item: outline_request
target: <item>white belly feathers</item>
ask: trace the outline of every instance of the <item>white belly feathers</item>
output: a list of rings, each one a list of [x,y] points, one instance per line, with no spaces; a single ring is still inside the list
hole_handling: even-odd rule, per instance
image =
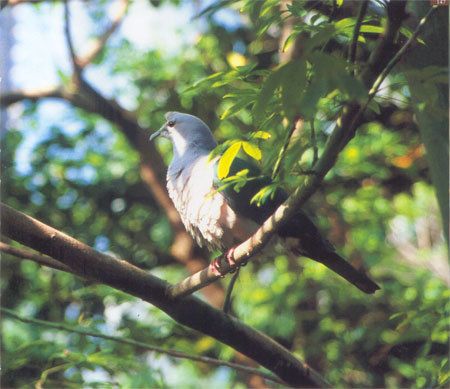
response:
[[[174,171],[169,170],[167,176],[167,185],[170,197],[178,211],[187,230],[195,239],[200,246],[206,245],[211,249],[218,249],[222,250],[231,248],[235,244],[241,242],[251,235],[256,229],[258,225],[248,219],[238,218],[234,211],[228,206],[222,194],[213,188],[214,176],[214,166],[212,161],[208,161],[208,156],[200,156],[182,170]]]

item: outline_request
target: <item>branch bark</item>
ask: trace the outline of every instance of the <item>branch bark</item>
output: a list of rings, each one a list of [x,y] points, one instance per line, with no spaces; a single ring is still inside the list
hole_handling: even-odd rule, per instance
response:
[[[270,338],[192,296],[181,299],[172,299],[168,291],[170,284],[138,268],[123,260],[118,260],[99,252],[69,236],[41,222],[11,208],[2,203],[0,208],[2,218],[1,233],[9,238],[54,258],[84,276],[101,282],[151,303],[165,312],[179,323],[211,336],[254,360],[271,371],[288,384],[297,387],[323,387],[328,385],[319,374],[304,363],[295,358],[290,352]]]

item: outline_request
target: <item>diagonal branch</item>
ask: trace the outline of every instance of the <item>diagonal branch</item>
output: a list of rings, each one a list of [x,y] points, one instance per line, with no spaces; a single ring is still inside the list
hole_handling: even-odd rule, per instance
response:
[[[121,24],[126,13],[129,5],[129,0],[121,0],[118,8],[112,18],[110,24],[101,35],[91,42],[86,54],[77,58],[77,62],[80,68],[84,68],[94,60],[101,52],[104,48],[108,40],[114,32],[118,29]]]
[[[383,80],[401,58],[420,33],[427,20],[437,7],[433,6],[419,24],[410,38],[398,52],[390,59],[377,77],[371,74],[370,79],[375,79],[369,92],[367,100],[362,106],[354,105],[345,106],[334,130],[327,141],[323,154],[316,164],[314,170],[314,174],[306,178],[302,186],[298,187],[293,193],[262,225],[253,235],[234,249],[233,256],[237,266],[244,264],[265,246],[283,223],[293,216],[298,209],[302,206],[317,189],[330,169],[334,166],[339,154],[354,136],[361,119],[368,105],[376,94]],[[186,296],[219,279],[214,267],[210,266],[187,278],[170,289],[171,297]],[[220,264],[220,271],[223,275],[233,269],[222,255],[218,260]]]
[[[254,360],[271,371],[288,384],[297,387],[327,387],[326,381],[316,372],[304,363],[295,358],[290,352],[272,339],[192,296],[181,299],[172,299],[168,292],[170,284],[138,268],[123,260],[119,260],[98,252],[79,241],[41,222],[2,204],[0,208],[2,217],[1,233],[9,238],[52,257],[84,276],[108,285],[149,302],[165,312],[179,323],[211,336]]]
[[[270,374],[264,372],[258,369],[231,362],[224,361],[214,358],[189,354],[175,350],[162,348],[148,343],[125,338],[117,336],[106,335],[96,331],[73,327],[60,323],[55,323],[43,320],[30,318],[19,315],[13,311],[4,307],[0,307],[0,312],[16,320],[26,323],[32,324],[83,335],[100,338],[113,341],[119,343],[131,345],[142,349],[168,355],[177,358],[190,360],[204,363],[216,366],[225,366],[245,373],[258,375],[266,379],[280,384],[285,386],[285,382]]]

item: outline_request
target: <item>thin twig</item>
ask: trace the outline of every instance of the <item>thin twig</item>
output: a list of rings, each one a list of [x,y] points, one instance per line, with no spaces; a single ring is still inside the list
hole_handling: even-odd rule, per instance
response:
[[[298,187],[288,199],[282,204],[277,209],[250,238],[243,242],[234,249],[233,256],[235,261],[238,266],[246,262],[263,248],[275,233],[278,228],[296,212],[317,189],[325,176],[333,166],[339,154],[353,137],[359,122],[368,105],[376,94],[380,85],[388,73],[397,63],[421,31],[428,18],[437,7],[434,6],[420,22],[410,39],[405,44],[389,62],[372,85],[366,102],[361,106],[345,106],[335,127],[326,144],[321,157],[317,162],[314,170],[315,174],[308,176],[302,186]],[[211,266],[183,280],[178,284],[170,288],[170,295],[174,298],[188,295],[215,281],[220,277],[215,274]],[[225,274],[232,270],[223,255],[216,260],[220,267],[220,273]]]
[[[363,0],[360,6],[355,26],[354,27],[353,35],[351,44],[349,49],[349,53],[348,57],[351,64],[354,64],[356,59],[357,46],[360,30],[362,23],[362,22],[367,11],[369,0]],[[354,70],[352,70],[353,75],[354,74]]]
[[[226,294],[223,306],[223,311],[228,314],[230,312],[232,300],[232,292],[234,288],[234,286],[238,278],[239,274],[240,268],[237,268],[235,273],[234,273],[232,278],[227,288]]]
[[[64,32],[67,45],[74,72],[74,76],[76,77],[76,81],[79,81],[81,77],[81,68],[79,65],[77,57],[74,48],[73,42],[70,25],[70,11],[69,7],[68,0],[64,0],[63,5],[64,3]]]
[[[297,128],[297,123],[302,119],[298,116],[296,116],[293,121],[293,123],[288,132],[286,135],[284,143],[281,149],[277,159],[275,163],[274,168],[272,174],[272,180],[274,180],[279,173],[279,172],[281,168],[281,164],[284,158],[292,137],[296,128]]]
[[[4,242],[0,242],[0,252],[6,253],[22,259],[29,260],[33,261],[39,264],[58,270],[64,271],[70,273],[74,273],[74,271],[66,265],[50,257],[30,251],[25,249],[19,248],[14,247]]]
[[[155,352],[169,355],[176,358],[186,359],[194,361],[201,362],[216,366],[224,366],[250,374],[255,374],[272,381],[285,385],[285,382],[271,374],[262,371],[258,369],[249,367],[239,364],[208,357],[193,355],[171,349],[167,349],[152,345],[148,343],[120,337],[116,336],[107,335],[94,331],[73,327],[59,323],[54,323],[49,321],[24,317],[7,308],[0,307],[0,312],[24,323],[36,324],[37,325],[78,334],[100,338],[124,344],[130,345],[147,350]]]
[[[318,149],[316,137],[316,133],[314,124],[314,120],[313,118],[310,122],[311,132],[311,142],[313,150],[313,160],[311,165],[313,169],[316,164],[318,160]]]
[[[416,39],[425,24],[434,11],[439,7],[437,6],[432,6],[424,17],[420,21],[414,32],[405,44],[401,48],[396,54],[389,62],[378,77],[369,92],[369,96],[373,97],[376,93],[381,84],[389,73],[393,68],[399,61],[409,47]]]

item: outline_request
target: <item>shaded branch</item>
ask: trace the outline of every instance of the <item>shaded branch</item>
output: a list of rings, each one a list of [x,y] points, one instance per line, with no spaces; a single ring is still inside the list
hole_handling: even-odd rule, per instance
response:
[[[143,342],[116,336],[106,335],[95,331],[78,328],[59,323],[55,323],[43,320],[30,318],[19,315],[13,311],[4,307],[0,307],[0,312],[14,319],[22,322],[46,327],[78,334],[100,338],[113,341],[119,343],[131,345],[142,349],[168,355],[177,358],[190,360],[204,363],[215,366],[225,366],[245,373],[258,375],[266,379],[280,384],[285,385],[285,382],[270,374],[264,372],[258,369],[249,367],[239,364],[220,360],[215,358],[193,355],[170,349],[166,349]]]
[[[327,385],[324,379],[307,365],[294,357],[290,352],[270,338],[207,304],[193,296],[182,299],[172,299],[168,293],[170,284],[126,262],[98,252],[81,242],[41,222],[1,203],[1,233],[9,238],[52,257],[85,276],[108,285],[149,302],[165,312],[179,323],[211,336],[254,360],[271,371],[288,384],[297,387],[323,387]]]
[[[314,123],[314,119],[313,118],[310,122],[311,134],[311,143],[313,150],[313,158],[311,166],[312,168],[313,169],[318,160],[318,148],[317,144],[315,127]]]
[[[74,273],[74,271],[67,266],[58,261],[57,261],[50,257],[27,250],[21,248],[17,248],[3,242],[0,242],[0,252],[6,253],[22,259],[29,260],[33,261],[39,264],[58,270],[64,271],[70,273]]]
[[[0,107],[7,107],[14,104],[25,100],[36,101],[46,98],[52,98],[65,99],[65,91],[62,87],[56,86],[51,86],[51,87],[35,89],[19,90],[8,92],[2,93],[0,96]]]
[[[363,20],[368,8],[369,0],[363,0],[361,4],[359,9],[357,18],[356,23],[354,27],[352,41],[349,49],[349,53],[348,58],[350,63],[353,64],[355,63],[356,57],[357,46],[360,30],[362,23]]]

